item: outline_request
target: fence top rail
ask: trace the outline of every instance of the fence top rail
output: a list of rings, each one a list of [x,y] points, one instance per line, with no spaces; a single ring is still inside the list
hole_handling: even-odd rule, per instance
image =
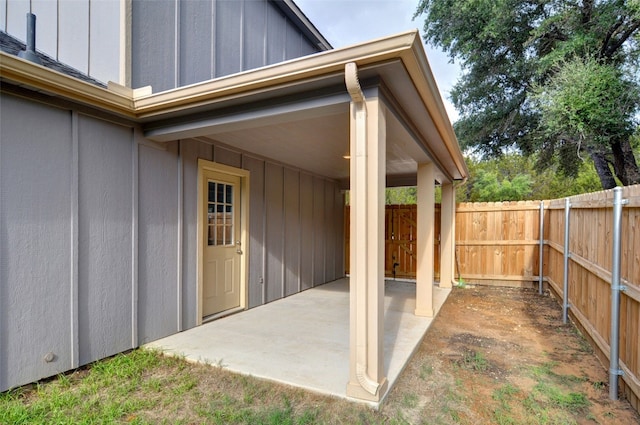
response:
[[[613,203],[613,189],[592,193],[583,194],[569,197],[570,203],[572,208],[604,208],[611,207]],[[628,200],[627,207],[640,207],[640,185],[622,187],[622,197]],[[564,208],[566,198],[560,198],[548,201],[549,209],[560,209]]]
[[[509,201],[505,202],[490,202],[460,203],[456,205],[456,212],[480,212],[502,210],[518,211],[535,210],[540,210],[540,201]]]
[[[578,199],[570,198],[570,208],[594,209],[613,208],[613,196],[602,199]],[[627,199],[627,203],[623,206],[635,208],[640,207],[640,196],[625,197],[623,193],[623,199]],[[564,198],[560,200],[556,200],[550,201],[548,208],[553,210],[558,209],[565,209],[565,203]]]

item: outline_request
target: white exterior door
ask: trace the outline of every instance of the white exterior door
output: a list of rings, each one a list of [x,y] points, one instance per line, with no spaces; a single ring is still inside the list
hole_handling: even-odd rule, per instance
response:
[[[241,177],[209,170],[205,170],[203,174],[203,192],[204,222],[202,228],[203,234],[202,316],[206,317],[236,308],[241,307],[241,258],[242,254],[241,237],[240,200],[241,196]]]

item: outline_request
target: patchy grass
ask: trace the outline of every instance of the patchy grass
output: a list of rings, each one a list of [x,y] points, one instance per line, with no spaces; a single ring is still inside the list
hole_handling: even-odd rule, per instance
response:
[[[188,363],[183,359],[165,356],[150,350],[138,349],[93,364],[68,374],[0,394],[0,424],[86,424],[95,423],[174,424],[208,423],[215,424],[250,424],[297,425],[323,423],[360,423],[364,424],[403,423],[400,414],[383,415],[365,406],[314,394],[250,377],[234,374],[215,366]],[[404,404],[410,406],[417,402],[417,395],[407,394]]]
[[[455,289],[411,361],[379,410],[339,399],[322,396],[227,371],[222,363],[215,365],[194,364],[178,358],[164,356],[154,351],[139,349],[104,360],[64,375],[0,394],[0,424],[286,424],[394,424],[496,424],[500,425],[575,424],[640,424],[640,418],[624,401],[608,401],[607,374],[579,334],[558,323],[559,307],[548,299],[526,291],[495,288]]]
[[[475,371],[483,372],[487,370],[489,366],[486,357],[479,351],[475,351],[471,350],[465,352],[463,356],[461,364],[464,368]]]

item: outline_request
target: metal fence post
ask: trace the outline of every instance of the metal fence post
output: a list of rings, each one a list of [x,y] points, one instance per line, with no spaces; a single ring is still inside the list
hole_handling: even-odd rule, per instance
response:
[[[623,374],[619,366],[619,333],[620,311],[620,291],[626,289],[620,285],[621,251],[621,229],[622,207],[626,202],[622,198],[622,188],[618,187],[613,189],[614,196],[613,203],[613,226],[612,267],[611,296],[611,318],[610,341],[610,357],[609,380],[609,396],[611,400],[618,400],[618,377]]]
[[[544,239],[544,201],[540,202],[539,227],[540,236],[539,247],[539,285],[538,292],[541,296],[543,292],[543,261]]]
[[[568,297],[568,283],[569,261],[570,256],[569,249],[569,238],[570,216],[570,208],[571,206],[569,198],[565,198],[564,223],[564,249],[563,268],[564,272],[563,283],[563,308],[562,315],[563,323],[567,325],[568,319],[568,310],[569,306]]]

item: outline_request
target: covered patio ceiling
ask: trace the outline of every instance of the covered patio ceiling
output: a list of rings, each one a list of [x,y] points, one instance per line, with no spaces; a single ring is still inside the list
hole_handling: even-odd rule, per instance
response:
[[[344,66],[348,61],[358,64],[360,81],[366,97],[367,88],[377,87],[389,112],[386,116],[386,174],[388,186],[415,185],[418,164],[432,162],[437,167],[436,180],[450,182],[464,178],[466,169],[422,48],[415,48],[420,41],[417,32],[410,32],[364,44],[311,56],[213,81],[136,99],[136,109],[141,111],[145,138],[158,142],[191,138],[225,144],[233,149],[247,152],[342,182],[345,189],[349,183],[349,162],[348,158],[350,134],[350,98],[344,84]],[[284,81],[264,87],[261,83],[264,75],[279,69],[278,75],[289,75]],[[187,105],[167,109],[172,98],[192,100]],[[165,104],[162,110],[145,109],[146,104],[152,105]],[[232,89],[242,89],[239,94]],[[224,91],[234,91],[230,96]]]

